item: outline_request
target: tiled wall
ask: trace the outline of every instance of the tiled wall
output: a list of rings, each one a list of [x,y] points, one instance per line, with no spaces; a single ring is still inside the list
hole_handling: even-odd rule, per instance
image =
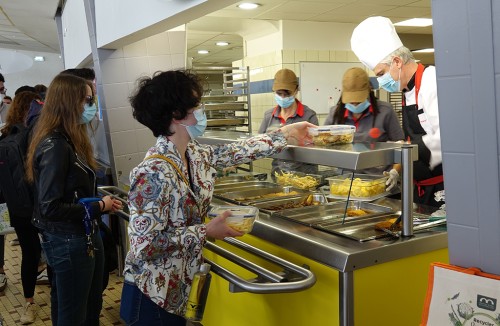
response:
[[[132,110],[128,99],[135,89],[137,80],[141,77],[150,76],[155,72],[173,69],[181,69],[186,67],[186,31],[172,31],[161,33],[116,50],[109,57],[101,60],[102,79],[105,103],[105,115],[109,124],[108,136],[111,140],[110,154],[113,158],[118,181],[128,181],[129,171],[143,159],[148,148],[155,144],[156,140],[151,131],[132,118]]]
[[[233,63],[234,66],[250,66],[250,81],[253,82],[269,80],[273,80],[276,72],[281,69],[286,68],[293,70],[300,80],[300,62],[360,62],[352,51],[347,51],[323,50],[319,51],[309,50],[295,50],[287,49],[272,52],[254,57],[247,57],[240,61]],[[266,92],[251,95],[252,132],[257,133],[263,119],[265,111],[269,110],[276,105],[271,88]],[[269,172],[271,159],[265,159],[254,162],[254,169],[258,172]],[[318,114],[320,125],[326,118],[326,114]],[[298,97],[300,101],[300,91]]]

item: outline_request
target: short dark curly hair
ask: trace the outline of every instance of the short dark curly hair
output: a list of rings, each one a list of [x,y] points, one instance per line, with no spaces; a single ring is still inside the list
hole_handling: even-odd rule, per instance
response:
[[[203,90],[200,78],[195,74],[187,70],[174,70],[163,72],[159,71],[154,74],[152,78],[146,77],[139,79],[138,83],[138,87],[134,94],[129,98],[133,111],[133,117],[152,131],[155,137],[162,135],[170,137],[173,133],[169,130],[173,119],[181,120],[187,117],[188,110],[197,107],[200,103]]]

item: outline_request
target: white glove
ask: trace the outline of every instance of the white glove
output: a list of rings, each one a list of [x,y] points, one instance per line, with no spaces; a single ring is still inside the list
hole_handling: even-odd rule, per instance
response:
[[[396,169],[391,169],[389,172],[385,171],[383,173],[384,176],[388,176],[388,180],[386,182],[386,187],[387,185],[386,191],[389,191],[396,186],[399,180],[399,174]]]

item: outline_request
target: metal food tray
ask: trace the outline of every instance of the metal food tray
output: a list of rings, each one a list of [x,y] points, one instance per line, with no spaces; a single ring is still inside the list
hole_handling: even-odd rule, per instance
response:
[[[213,194],[218,198],[232,202],[238,204],[248,205],[250,203],[255,203],[272,200],[278,198],[288,198],[293,197],[298,195],[296,194],[292,194],[285,196],[276,197],[254,198],[259,196],[272,194],[279,193],[290,193],[294,191],[300,194],[309,194],[313,193],[307,190],[290,187],[276,185],[275,187],[264,188],[251,190],[231,191],[219,194]]]
[[[375,225],[380,222],[399,217],[400,211],[392,214],[386,214],[368,217],[362,217],[355,219],[347,220],[343,225],[341,221],[334,223],[324,223],[313,225],[314,228],[334,234],[343,236],[361,242],[377,239],[391,235],[381,230],[375,228]],[[414,219],[421,220],[429,219],[425,215],[414,214]],[[421,224],[413,230],[425,229],[425,224]],[[436,226],[440,223],[431,222],[432,226]],[[444,220],[439,222],[444,225],[445,221]]]
[[[290,220],[309,226],[313,226],[318,224],[331,223],[337,224],[342,222],[346,208],[346,202],[342,201],[316,206],[309,206],[301,208],[284,210],[274,213],[273,216]],[[362,216],[345,217],[345,221],[356,220],[362,219],[373,216],[395,212],[392,208],[367,202],[358,201],[356,202],[350,200],[347,209],[362,209],[370,213],[369,214]]]
[[[272,188],[279,187],[279,185],[275,183],[270,182],[258,181],[248,181],[244,182],[240,182],[228,183],[219,185],[215,185],[214,190],[214,194],[222,194],[220,193],[239,191],[259,189],[266,188]]]
[[[259,202],[253,203],[251,202],[248,204],[257,207],[260,211],[270,215],[278,211],[289,209],[292,208],[280,208],[280,206],[288,205],[290,206],[295,205],[303,207],[307,207],[305,202],[309,196],[313,196],[312,201],[320,204],[318,205],[323,205],[326,201],[325,197],[321,194],[314,193],[316,194],[304,194],[299,196],[284,198],[278,198],[266,201]],[[308,205],[311,206],[319,206],[317,205]]]
[[[267,173],[255,173],[249,172],[251,173],[245,173],[229,174],[229,175],[216,178],[215,184],[216,186],[229,183],[235,183],[245,181],[252,181],[259,180],[266,181],[268,176]]]

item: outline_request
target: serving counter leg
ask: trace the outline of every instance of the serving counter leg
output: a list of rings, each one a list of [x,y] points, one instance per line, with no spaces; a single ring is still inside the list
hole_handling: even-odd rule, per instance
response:
[[[339,272],[339,325],[346,326],[350,326],[354,325],[354,292],[353,271],[349,272]]]

